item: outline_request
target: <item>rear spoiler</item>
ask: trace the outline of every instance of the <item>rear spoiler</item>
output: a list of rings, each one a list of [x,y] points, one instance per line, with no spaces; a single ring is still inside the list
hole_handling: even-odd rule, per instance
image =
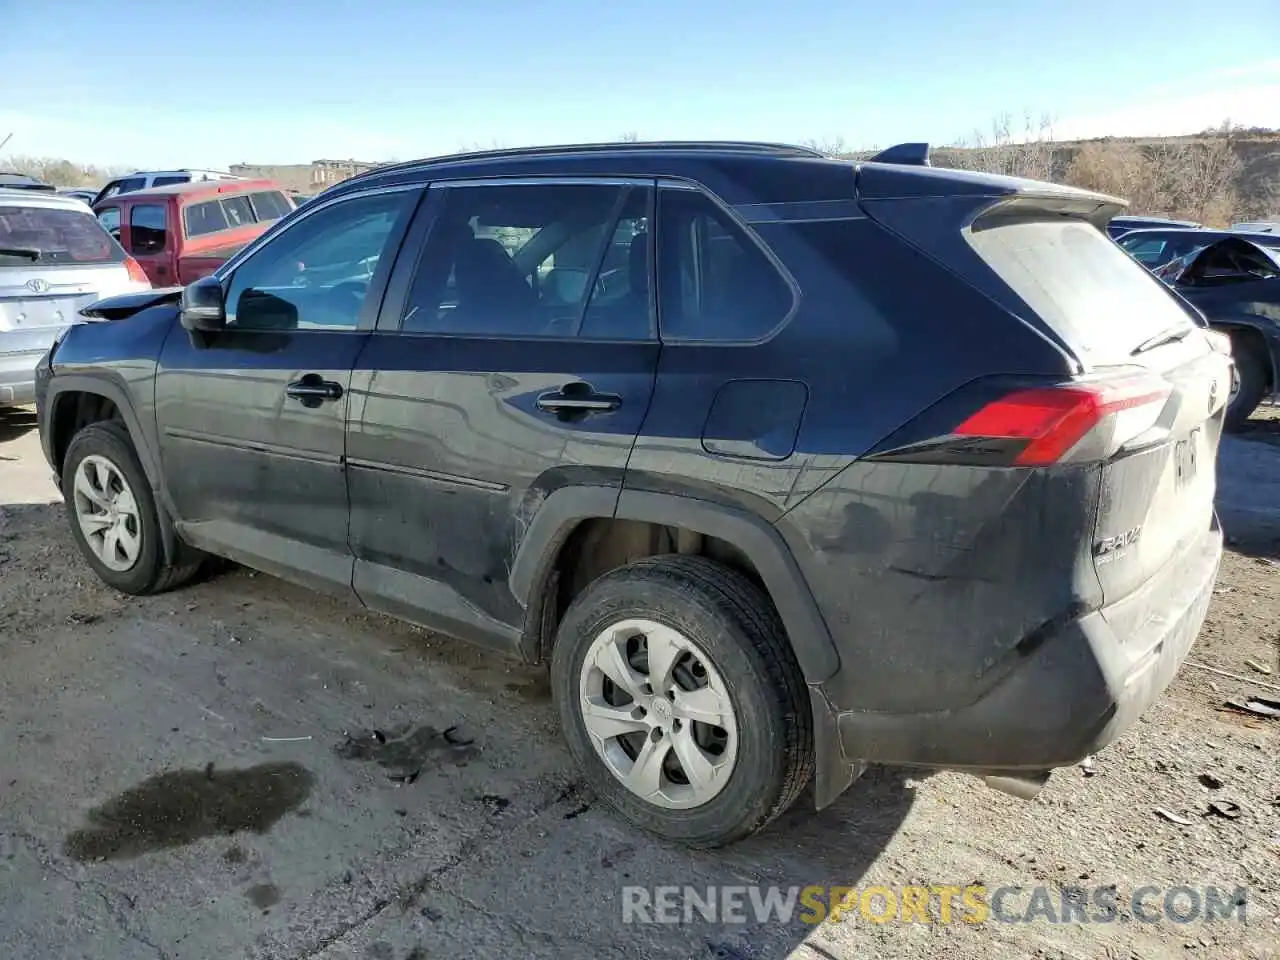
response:
[[[856,188],[860,202],[885,200],[974,198],[970,211],[981,210],[986,225],[1002,219],[1025,217],[1063,216],[1086,219],[1102,230],[1108,221],[1127,207],[1127,200],[1059,184],[982,172],[932,166],[929,144],[912,142],[894,145],[856,164]]]
[[[80,315],[91,320],[116,320],[123,319],[150,307],[168,303],[178,303],[184,287],[176,286],[113,296],[95,302],[81,309]]]

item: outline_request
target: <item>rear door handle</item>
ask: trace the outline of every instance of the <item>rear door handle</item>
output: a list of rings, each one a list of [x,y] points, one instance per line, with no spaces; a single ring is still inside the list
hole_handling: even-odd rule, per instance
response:
[[[308,374],[301,379],[288,384],[285,392],[288,397],[300,400],[305,407],[318,407],[323,402],[331,402],[340,399],[343,395],[343,388],[339,383],[322,379],[316,374]]]
[[[565,385],[561,390],[544,393],[537,397],[536,405],[539,410],[558,414],[562,419],[598,412],[609,412],[619,409],[622,403],[622,397],[612,394],[598,393],[589,384],[578,382]]]

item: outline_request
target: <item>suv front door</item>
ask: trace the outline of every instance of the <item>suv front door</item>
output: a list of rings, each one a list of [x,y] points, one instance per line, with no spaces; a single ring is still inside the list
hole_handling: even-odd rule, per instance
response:
[[[165,342],[156,379],[156,408],[165,481],[180,532],[194,545],[315,587],[350,592],[352,560],[347,543],[348,513],[344,455],[348,394],[353,363],[374,323],[385,282],[421,187],[348,195],[318,206],[230,267],[223,279],[227,308],[227,329],[213,334],[189,333],[177,325]]]
[[[649,292],[652,183],[620,180],[542,183],[478,183],[434,184],[393,275],[377,332],[371,335],[354,371],[348,455],[356,591],[369,607],[510,651],[518,642],[525,611],[507,583],[514,553],[530,520],[546,497],[563,486],[591,487],[616,500],[630,452],[649,403],[659,348]],[[406,254],[424,233],[420,257]]]

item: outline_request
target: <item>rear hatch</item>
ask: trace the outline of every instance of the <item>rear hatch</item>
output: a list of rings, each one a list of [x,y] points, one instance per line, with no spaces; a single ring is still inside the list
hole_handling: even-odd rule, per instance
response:
[[[148,287],[139,269],[89,212],[67,205],[42,205],[0,200],[0,354],[39,353],[48,348],[63,329],[79,320],[79,310],[103,297]]]
[[[1105,607],[1124,599],[1164,572],[1176,591],[1179,568],[1212,529],[1216,457],[1231,380],[1229,349],[1176,295],[1105,236],[1100,228],[1114,209],[1111,199],[1055,186],[991,179],[985,197],[972,176],[956,174],[962,196],[907,198],[875,197],[876,189],[902,180],[899,172],[886,172],[878,185],[875,177],[860,177],[865,206],[876,220],[920,245],[1060,349],[1071,374],[1060,381],[1013,392],[980,409],[954,429],[953,435],[1012,444],[1011,465],[1096,464],[1102,476],[1090,551]],[[1138,631],[1145,622],[1114,625],[1123,636]],[[954,172],[929,171],[926,180]]]

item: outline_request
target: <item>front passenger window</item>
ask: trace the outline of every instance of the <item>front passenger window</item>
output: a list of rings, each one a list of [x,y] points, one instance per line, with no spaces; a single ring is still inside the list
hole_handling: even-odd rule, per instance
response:
[[[409,216],[417,191],[399,191],[354,197],[316,211],[274,237],[235,269],[226,296],[228,328],[258,330],[306,329],[355,330],[377,266],[391,238],[399,236],[401,222]]]

